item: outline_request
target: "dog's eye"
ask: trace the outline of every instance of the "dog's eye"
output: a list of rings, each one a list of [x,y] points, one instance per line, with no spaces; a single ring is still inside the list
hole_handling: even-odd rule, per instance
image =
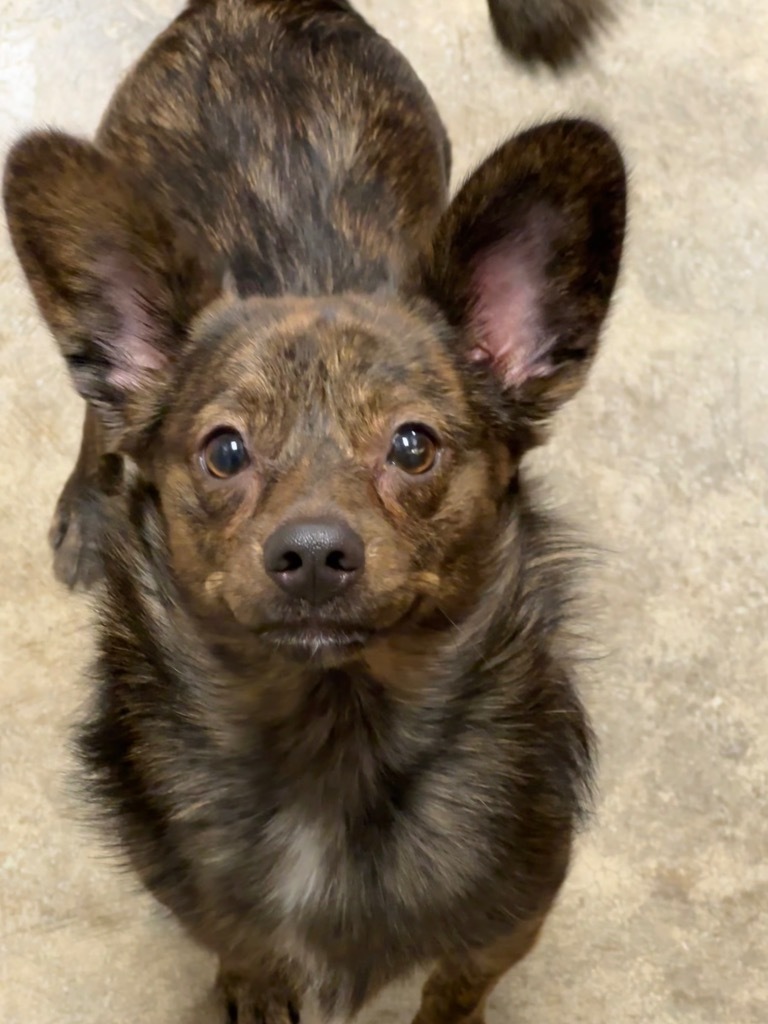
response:
[[[249,463],[249,457],[243,439],[240,434],[232,430],[223,430],[216,433],[206,441],[202,451],[202,461],[205,468],[212,476],[221,479],[232,477],[244,469]]]
[[[409,474],[415,475],[424,473],[431,469],[435,462],[438,450],[437,442],[432,434],[427,428],[417,424],[406,424],[398,429],[393,438],[387,461]]]

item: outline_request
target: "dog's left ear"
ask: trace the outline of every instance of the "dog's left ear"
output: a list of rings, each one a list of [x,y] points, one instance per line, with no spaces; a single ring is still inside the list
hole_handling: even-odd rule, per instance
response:
[[[597,347],[598,339],[618,274],[625,226],[626,182],[623,160],[613,139],[599,126],[582,120],[562,120],[534,128],[506,142],[468,179],[442,218],[422,270],[419,289],[441,308],[454,329],[465,360],[488,365],[521,415],[531,423],[541,422],[581,387]]]

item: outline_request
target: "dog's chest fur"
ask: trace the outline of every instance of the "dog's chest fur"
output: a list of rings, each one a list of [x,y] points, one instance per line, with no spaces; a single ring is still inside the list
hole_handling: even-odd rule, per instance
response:
[[[472,884],[484,842],[480,831],[484,802],[472,783],[471,762],[483,747],[482,734],[454,736],[454,746],[441,749],[450,727],[447,722],[427,724],[422,710],[401,708],[368,680],[353,673],[330,673],[316,685],[314,694],[289,719],[265,729],[249,743],[252,760],[249,771],[243,763],[231,781],[236,788],[249,778],[254,786],[251,796],[271,809],[250,838],[261,846],[269,868],[258,884],[271,917],[303,921],[311,933],[319,920],[325,929],[334,918],[344,928],[363,926],[367,916],[380,921],[387,907],[399,906],[418,916],[422,901],[433,909],[443,902],[451,903]],[[494,786],[486,771],[484,786]]]
[[[490,850],[494,839],[486,808],[506,801],[500,772],[484,770],[481,788],[472,762],[487,753],[492,737],[464,731],[449,738],[445,722],[432,726],[415,711],[400,709],[362,680],[356,693],[318,693],[292,719],[248,740],[249,752],[228,768],[210,762],[210,797],[193,827],[216,835],[217,856],[210,838],[204,841],[211,854],[201,880],[221,918],[221,908],[246,945],[254,932],[297,963],[330,1011],[354,1004],[391,975],[440,954],[442,932],[458,920],[471,929],[469,906],[493,876]],[[356,685],[353,680],[326,679],[327,689]],[[222,810],[226,804],[242,809],[230,821]]]
[[[355,821],[341,802],[326,794],[322,815],[299,803],[280,807],[265,830],[264,843],[275,853],[264,896],[286,919],[305,921],[312,930],[314,920],[346,919],[359,915],[361,903],[372,917],[398,905],[417,916],[423,905],[437,906],[453,901],[470,887],[482,861],[482,834],[468,835],[474,825],[481,828],[482,804],[477,803],[466,781],[455,779],[451,796],[451,765],[441,761],[439,782],[431,769],[414,776],[401,805],[385,783],[374,802],[380,806],[369,817],[362,810]]]
[[[345,888],[346,865],[339,864],[333,856],[332,842],[316,822],[302,819],[300,814],[286,810],[277,815],[273,823],[272,835],[277,854],[271,885],[271,898],[287,918],[322,906]]]

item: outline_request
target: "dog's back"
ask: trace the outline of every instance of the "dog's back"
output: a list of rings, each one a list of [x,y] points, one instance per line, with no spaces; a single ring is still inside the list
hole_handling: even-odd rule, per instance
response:
[[[102,149],[132,171],[170,220],[188,222],[198,240],[209,244],[212,258],[229,267],[241,294],[320,294],[385,283],[395,267],[408,268],[413,252],[425,247],[445,203],[450,167],[450,148],[438,114],[420,80],[386,41],[377,36],[345,0],[196,0],[151,48],[114,97],[98,136]],[[504,46],[517,56],[560,64],[577,54],[606,14],[605,0],[489,0],[493,23]],[[417,181],[410,172],[415,160],[421,170]]]
[[[185,222],[233,274],[240,294],[325,294],[380,285],[428,240],[446,199],[448,178],[448,142],[431,99],[410,66],[342,0],[311,2],[210,0],[183,14],[152,47],[115,96],[98,134],[100,146],[122,166],[130,169],[169,220]],[[416,181],[411,173],[414,160],[421,170]]]

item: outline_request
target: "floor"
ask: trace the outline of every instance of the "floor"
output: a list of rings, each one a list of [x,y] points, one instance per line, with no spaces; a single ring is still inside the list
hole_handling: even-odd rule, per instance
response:
[[[563,111],[588,112],[614,127],[632,167],[631,233],[623,279],[605,347],[591,384],[562,417],[551,448],[536,460],[557,497],[605,553],[593,582],[596,653],[586,694],[602,741],[601,796],[596,821],[582,841],[571,881],[537,953],[501,985],[489,1008],[489,1024],[631,1024],[766,1024],[768,1013],[768,222],[768,6],[745,0],[624,0],[618,25],[585,66],[560,78],[510,67],[494,47],[483,0],[360,0],[360,8],[407,53],[433,92],[454,138],[458,175],[518,126]],[[75,452],[80,411],[19,276],[4,234],[0,236],[0,461],[4,474],[0,504],[0,1020],[9,1024],[90,1024],[136,1020],[146,1024],[203,1024],[214,1019],[207,995],[213,967],[100,852],[67,788],[68,728],[87,689],[89,606],[53,582],[46,543],[48,519]],[[91,132],[118,76],[177,10],[179,0],[5,0],[0,6],[0,146],[25,127],[47,122],[79,132]],[[375,1024],[407,1020],[416,998],[415,982],[387,995],[366,1016]]]

